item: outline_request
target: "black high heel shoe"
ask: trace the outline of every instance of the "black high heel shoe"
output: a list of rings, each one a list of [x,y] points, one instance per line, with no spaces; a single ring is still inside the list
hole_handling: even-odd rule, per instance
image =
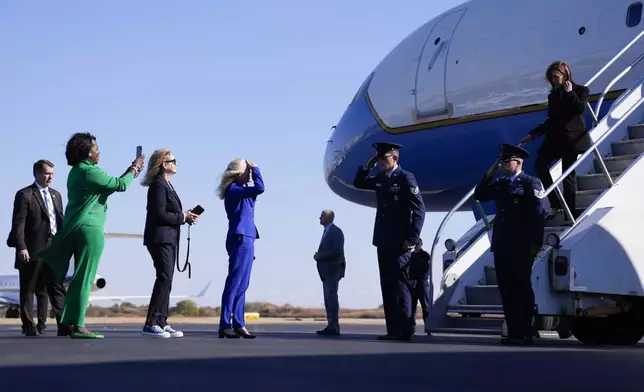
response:
[[[234,330],[237,335],[245,339],[255,339],[256,337],[256,336],[251,334],[244,328],[235,328]]]
[[[238,334],[234,333],[229,333],[224,329],[220,328],[218,331],[218,337],[221,338],[239,339],[240,337]]]

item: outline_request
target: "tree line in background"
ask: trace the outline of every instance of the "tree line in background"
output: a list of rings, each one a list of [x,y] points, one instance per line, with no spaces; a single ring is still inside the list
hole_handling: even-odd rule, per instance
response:
[[[246,304],[246,313],[259,313],[262,318],[270,317],[281,318],[326,318],[326,313],[323,308],[309,308],[292,306],[291,304],[279,305],[263,302],[252,302]],[[87,310],[86,317],[145,317],[147,313],[147,305],[142,306],[138,306],[128,302],[125,302],[109,307],[90,306]],[[183,300],[176,303],[176,305],[170,308],[170,316],[199,317],[219,317],[220,313],[220,307],[199,307],[193,300]],[[345,318],[350,318],[373,319],[384,318],[384,314],[382,305],[375,309],[340,309],[340,317]]]

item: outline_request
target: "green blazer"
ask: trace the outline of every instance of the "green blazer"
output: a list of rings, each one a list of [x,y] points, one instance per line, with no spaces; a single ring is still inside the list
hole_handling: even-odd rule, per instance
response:
[[[93,226],[104,227],[106,217],[108,197],[115,192],[124,192],[134,179],[134,175],[128,172],[119,177],[112,177],[97,166],[91,160],[87,159],[78,163],[70,170],[67,180],[67,205],[65,211],[62,230],[58,231],[52,239],[50,247],[39,254],[47,264],[51,266],[57,282],[62,283],[69,269],[69,264],[74,252],[73,243],[74,234],[83,226]]]

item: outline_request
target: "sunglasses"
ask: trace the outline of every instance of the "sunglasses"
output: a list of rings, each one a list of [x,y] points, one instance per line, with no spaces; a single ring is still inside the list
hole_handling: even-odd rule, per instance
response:
[[[165,163],[172,163],[176,164],[176,159],[171,159],[173,160],[165,160]]]

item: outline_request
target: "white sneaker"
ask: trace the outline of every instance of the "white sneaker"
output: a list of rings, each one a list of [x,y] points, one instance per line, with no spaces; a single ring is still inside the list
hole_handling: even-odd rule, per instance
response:
[[[142,331],[142,335],[145,336],[156,338],[170,338],[171,334],[163,329],[157,325],[153,326],[145,326]]]
[[[167,324],[163,330],[171,335],[170,336],[170,337],[175,338],[179,338],[184,336],[183,332],[182,331],[178,331],[172,328],[172,327],[168,325]]]

